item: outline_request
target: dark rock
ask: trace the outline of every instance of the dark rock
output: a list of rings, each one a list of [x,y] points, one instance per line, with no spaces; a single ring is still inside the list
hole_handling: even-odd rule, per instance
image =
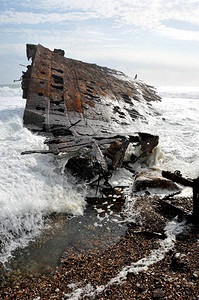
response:
[[[199,279],[199,272],[193,272],[195,273],[191,274],[191,278],[195,280],[196,281],[198,281]]]
[[[68,160],[68,162],[66,165],[66,169],[64,170],[70,170],[72,174],[72,175],[77,176],[85,180],[90,180],[100,173],[101,169],[99,164],[95,161],[88,157],[76,156],[74,156]]]
[[[27,282],[23,281],[25,282],[21,282],[20,284],[20,288],[24,289],[25,288],[27,287]]]
[[[139,137],[141,148],[142,151],[144,155],[147,155],[152,152],[153,149],[157,146],[159,141],[159,137],[157,136],[152,135],[147,133],[139,133]]]
[[[142,292],[146,291],[147,287],[146,289],[146,286],[139,283],[136,284],[136,286],[139,294],[140,293],[144,293]]]
[[[54,49],[54,53],[58,54],[59,55],[64,56],[65,55],[65,51],[61,49]]]
[[[186,256],[181,254],[182,253],[176,253],[172,256],[171,263],[171,267],[173,271],[183,272],[187,272],[189,271],[189,267],[186,261]]]
[[[134,234],[139,234],[145,237],[145,238],[152,239],[152,238],[165,239],[166,237],[166,236],[163,232],[163,234],[158,232],[144,231],[134,231]]]
[[[145,194],[149,196],[151,193],[147,190],[146,189]]]
[[[164,293],[161,289],[158,289],[154,290],[153,294],[152,299],[160,299],[164,298]]]
[[[130,281],[131,281],[132,278],[134,281],[135,275],[133,272],[128,272],[127,275],[127,280]]]

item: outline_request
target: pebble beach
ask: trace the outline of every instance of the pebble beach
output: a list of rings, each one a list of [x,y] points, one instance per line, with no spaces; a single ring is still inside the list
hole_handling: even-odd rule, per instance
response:
[[[54,271],[48,274],[40,274],[38,277],[31,274],[25,276],[21,274],[9,276],[9,272],[0,278],[0,295],[1,299],[32,299],[36,300],[45,299],[199,299],[199,226],[176,221],[176,218],[170,219],[163,214],[159,201],[159,196],[142,195],[136,197],[134,208],[138,213],[136,218],[136,222],[129,222],[126,232],[114,245],[100,252],[98,248],[99,241],[94,241],[96,248],[85,252],[77,251],[77,249],[66,248],[62,256],[58,265]],[[191,198],[179,198],[180,206],[189,211],[191,210]],[[165,230],[170,223],[173,226],[178,226],[175,235],[168,236],[169,230]]]

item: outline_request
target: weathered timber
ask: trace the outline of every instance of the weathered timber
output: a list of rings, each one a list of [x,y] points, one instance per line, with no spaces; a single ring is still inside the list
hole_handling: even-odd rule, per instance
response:
[[[188,186],[193,187],[193,180],[191,179],[189,179],[182,177],[178,171],[173,173],[168,171],[164,171],[163,169],[162,174],[162,176],[166,178],[181,184],[185,186]]]
[[[139,140],[141,147],[142,152],[143,150],[143,154],[141,155],[147,155],[152,152],[153,149],[157,146],[159,141],[159,137],[157,136],[152,135],[147,133],[139,133]]]
[[[172,195],[171,195],[160,200],[163,209],[170,215],[178,215],[181,219],[185,219],[189,222],[195,223],[198,224],[199,222],[199,176],[198,178],[193,180],[182,177],[182,176],[179,170],[173,173],[166,171],[162,171],[162,176],[178,183],[185,186],[189,186],[193,188],[193,209],[192,214],[188,214],[180,208],[179,208],[175,206],[171,203],[166,200],[172,200]]]
[[[198,224],[199,222],[199,176],[198,178],[193,180],[193,214],[197,216],[196,217],[198,218]]]
[[[141,133],[134,135],[128,130],[137,117],[146,118],[139,112],[139,106],[144,105],[151,113],[152,107],[148,105],[150,101],[158,101],[161,99],[156,93],[154,88],[137,80],[131,80],[121,72],[92,64],[82,62],[64,57],[64,51],[60,49],[56,49],[52,51],[40,45],[27,44],[27,58],[32,60],[32,64],[27,66],[27,71],[23,72],[22,79],[23,98],[27,99],[23,118],[24,124],[29,130],[39,133],[47,137],[45,142],[48,146],[49,150],[32,150],[23,152],[22,154],[41,153],[45,154],[50,153],[57,155],[61,153],[70,153],[70,158],[66,167],[74,173],[85,179],[90,179],[98,173],[102,173],[105,177],[109,176],[110,171],[120,167],[122,163],[129,144],[134,143],[141,145],[142,152],[146,154],[150,152],[158,143],[158,137]]]
[[[29,151],[25,151],[21,152],[21,155],[33,154],[37,153],[42,154],[47,154],[51,153],[54,154],[54,152],[50,150],[27,150]]]

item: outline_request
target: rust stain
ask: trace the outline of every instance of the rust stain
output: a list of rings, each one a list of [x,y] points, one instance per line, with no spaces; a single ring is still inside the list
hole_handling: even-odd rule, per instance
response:
[[[79,97],[79,95],[76,91],[74,94],[75,94],[73,98],[73,101],[67,102],[66,107],[67,105],[67,110],[70,111],[75,111],[81,113],[83,113],[82,105],[81,101]]]
[[[88,100],[87,100],[84,102],[92,107],[96,106],[95,105],[94,103]]]
[[[63,135],[68,134],[68,128],[72,123],[73,129],[77,127],[73,125],[78,123],[77,134],[100,132],[104,134],[104,128],[110,133],[107,121],[110,117],[110,111],[106,110],[104,103],[108,97],[115,101],[124,101],[131,103],[130,97],[138,90],[132,82],[125,83],[125,81],[117,78],[118,72],[107,68],[98,66],[94,64],[90,64],[64,57],[64,51],[60,49],[56,49],[52,51],[40,45],[33,45],[27,44],[27,55],[29,59],[32,58],[32,64],[27,67],[27,71],[23,73],[23,79],[22,83],[23,93],[23,98],[27,98],[26,108],[24,112],[24,125],[33,130],[44,132],[48,131],[54,135]],[[148,102],[159,97],[153,92],[151,94],[148,88],[144,94]],[[87,119],[92,122],[94,129],[88,126]],[[124,115],[121,121],[124,121]],[[81,127],[79,122],[81,120]]]
[[[38,90],[37,91],[38,95],[40,96],[44,96],[49,97],[50,95],[50,90],[48,89],[40,89]]]

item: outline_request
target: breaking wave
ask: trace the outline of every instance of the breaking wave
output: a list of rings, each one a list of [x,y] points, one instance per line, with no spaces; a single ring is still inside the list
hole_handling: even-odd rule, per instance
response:
[[[161,97],[166,98],[176,98],[193,99],[199,99],[199,87],[176,87],[168,86],[158,87],[158,91]]]
[[[44,149],[44,138],[33,134],[23,127],[22,119],[25,101],[21,99],[18,89],[14,88],[6,87],[1,89],[0,104],[0,151],[1,161],[0,188],[0,250],[1,248],[0,262],[4,263],[11,255],[13,250],[19,247],[23,248],[32,240],[47,226],[46,220],[46,216],[51,213],[58,212],[67,213],[76,215],[83,214],[85,203],[82,187],[74,186],[68,182],[68,177],[62,175],[63,165],[66,161],[67,157],[61,159],[50,155],[40,155],[42,154],[21,156],[21,152],[25,150],[36,149]],[[7,90],[7,97],[1,96]]]

